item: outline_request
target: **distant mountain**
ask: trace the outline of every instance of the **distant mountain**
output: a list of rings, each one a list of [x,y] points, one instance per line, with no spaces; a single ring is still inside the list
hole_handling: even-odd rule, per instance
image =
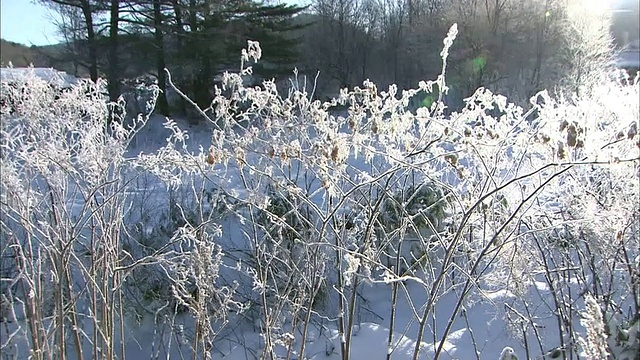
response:
[[[72,75],[84,77],[88,76],[87,71],[83,68],[79,68],[73,60],[66,52],[66,44],[59,44],[40,46],[27,46],[2,39],[0,39],[0,67],[7,67],[10,63],[17,68],[32,66],[36,68],[53,68],[60,71],[64,71]]]
[[[42,55],[36,49],[36,47],[29,47],[16,43],[0,39],[0,66],[5,67],[11,62],[14,67],[26,67],[32,64],[37,67],[47,67],[46,61]]]

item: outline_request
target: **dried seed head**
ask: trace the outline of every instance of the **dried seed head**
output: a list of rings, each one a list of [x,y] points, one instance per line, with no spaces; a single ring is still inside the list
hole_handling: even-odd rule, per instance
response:
[[[566,157],[566,152],[563,144],[559,142],[557,150],[557,154],[558,158],[563,159]]]
[[[206,162],[211,165],[215,164],[215,159],[214,150],[213,145],[212,148],[211,146],[207,155]]]
[[[243,166],[246,164],[245,151],[240,147],[236,147],[235,150],[235,154],[236,160],[239,164]]]
[[[550,141],[550,137],[547,135],[543,133],[542,132],[539,136],[539,137],[543,143],[548,143]]]
[[[449,155],[445,155],[445,160],[450,164],[454,166],[457,166],[458,162],[458,159],[456,155],[454,154],[447,154]]]
[[[572,125],[568,127],[566,140],[569,147],[575,147],[577,142],[577,134],[576,129],[574,125]]]
[[[569,125],[567,120],[563,120],[560,126],[560,129],[558,130],[562,131]]]
[[[636,124],[635,122],[631,124],[627,133],[627,138],[631,140],[632,139],[634,138],[637,133],[637,122]]]
[[[337,144],[335,144],[332,149],[331,153],[331,157],[332,161],[333,161],[337,163],[338,162],[339,148]]]

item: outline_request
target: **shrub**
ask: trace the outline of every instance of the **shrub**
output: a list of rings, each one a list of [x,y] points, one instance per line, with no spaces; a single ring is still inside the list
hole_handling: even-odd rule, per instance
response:
[[[213,103],[215,114],[197,109],[213,126],[211,141],[196,153],[187,152],[188,134],[169,118],[165,125],[171,132],[166,145],[154,154],[141,154],[133,160],[124,157],[128,142],[138,127],[126,128],[113,121],[105,132],[106,104],[78,97],[55,102],[36,81],[20,112],[2,127],[2,250],[15,258],[8,276],[13,280],[4,290],[13,307],[24,304],[28,327],[18,329],[29,335],[34,354],[54,354],[60,358],[74,353],[65,347],[69,335],[79,355],[84,343],[80,329],[89,330],[95,357],[115,358],[117,345],[124,351],[124,339],[114,339],[116,323],[122,327],[124,281],[145,274],[143,270],[163,273],[149,278],[170,286],[174,302],[167,321],[172,325],[179,306],[194,328],[188,346],[193,355],[209,358],[226,325],[248,315],[257,327],[262,357],[305,357],[311,333],[335,323],[342,359],[349,359],[353,337],[368,303],[366,297],[369,285],[393,299],[384,320],[389,323],[388,358],[400,341],[392,333],[401,324],[397,315],[402,306],[416,323],[413,358],[443,357],[454,327],[467,320],[467,310],[491,293],[512,294],[508,308],[518,319],[507,325],[519,331],[527,357],[534,357],[533,338],[544,354],[543,344],[555,343],[569,358],[578,353],[578,338],[596,343],[602,352],[617,354],[633,343],[631,332],[637,330],[638,207],[639,136],[637,131],[639,85],[605,82],[577,95],[552,97],[544,91],[533,98],[530,111],[508,103],[506,98],[481,88],[465,101],[463,109],[447,114],[443,102],[409,112],[410,100],[419,92],[431,93],[436,85],[443,95],[448,91],[444,71],[435,82],[421,82],[419,88],[399,93],[394,85],[381,92],[372,82],[345,90],[329,102],[313,101],[310,94],[296,86],[284,97],[271,80],[259,87],[245,87],[241,77],[250,75],[249,62],[257,61],[262,53],[255,41],[243,53],[240,74],[224,74]],[[166,182],[166,219],[147,233],[149,219],[139,216],[140,230],[125,222],[126,187],[145,173]],[[598,339],[591,328],[585,331],[577,319],[583,299]],[[542,335],[535,322],[547,317],[557,325]],[[457,31],[453,26],[444,42],[444,62]],[[70,299],[82,299],[93,306],[87,315]],[[54,306],[44,309],[47,289],[53,289]],[[84,329],[76,316],[83,313],[90,321]],[[39,277],[46,270],[64,281]],[[427,353],[422,341],[432,339],[432,351]],[[538,300],[552,305],[550,309],[531,305]],[[345,112],[330,112],[337,106],[347,107]],[[145,289],[154,298],[155,284]],[[70,280],[79,277],[83,290]],[[605,329],[608,349],[602,350]]]

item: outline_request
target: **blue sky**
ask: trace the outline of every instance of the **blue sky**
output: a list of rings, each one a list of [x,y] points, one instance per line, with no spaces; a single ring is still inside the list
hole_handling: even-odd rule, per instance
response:
[[[58,38],[56,34],[56,29],[52,22],[52,18],[50,10],[45,6],[38,4],[34,4],[33,0],[0,0],[0,35],[3,39],[27,45],[44,45],[58,42]]]

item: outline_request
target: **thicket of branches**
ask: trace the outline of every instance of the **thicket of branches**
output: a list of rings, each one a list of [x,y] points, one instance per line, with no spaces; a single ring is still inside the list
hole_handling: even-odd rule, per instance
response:
[[[330,88],[352,86],[369,78],[381,87],[395,84],[404,89],[415,87],[419,80],[435,78],[440,68],[439,43],[451,23],[457,22],[461,30],[461,36],[451,50],[448,66],[450,91],[449,106],[463,107],[463,100],[481,86],[506,95],[521,106],[534,94],[543,89],[552,89],[561,83],[575,91],[577,85],[583,85],[611,59],[612,42],[608,30],[611,24],[611,17],[605,3],[566,0],[520,1],[503,0],[491,1],[458,0],[454,1],[430,0],[389,1],[347,0],[313,0],[311,9],[319,18],[303,44],[306,64],[335,81]],[[319,40],[316,33],[327,34]]]
[[[126,322],[152,318],[157,327],[151,356],[178,349],[197,358],[211,358],[222,352],[217,345],[240,329],[229,324],[254,324],[262,343],[246,349],[258,358],[310,358],[306,350],[320,329],[337,328],[339,346],[325,350],[349,360],[353,337],[366,306],[363,289],[371,286],[390,295],[390,312],[377,320],[389,330],[387,358],[392,358],[399,341],[394,331],[416,340],[412,358],[446,358],[445,341],[477,302],[491,302],[487,294],[502,290],[513,295],[502,312],[513,333],[513,345],[532,359],[552,349],[563,359],[637,356],[640,321],[639,185],[640,141],[638,130],[640,85],[619,74],[601,73],[594,87],[581,87],[569,97],[542,92],[531,98],[528,111],[483,88],[477,89],[460,110],[448,114],[440,97],[430,106],[411,111],[411,99],[419,92],[447,91],[446,68],[435,78],[410,91],[392,85],[382,90],[369,80],[325,103],[313,99],[301,82],[294,81],[286,94],[280,94],[273,80],[256,87],[245,87],[243,79],[263,53],[257,42],[248,42],[239,73],[225,73],[213,101],[215,115],[201,114],[212,126],[211,142],[195,154],[185,151],[189,134],[167,119],[171,135],[160,151],[129,158],[126,147],[147,119],[139,116],[132,125],[108,119],[122,103],[105,104],[96,85],[87,83],[61,94],[36,77],[2,88],[0,247],[2,252],[2,352],[18,358],[125,358]],[[452,26],[445,39],[440,61],[446,63],[459,28]],[[396,322],[398,311],[408,311],[417,325],[411,333]],[[554,318],[557,328],[538,328],[538,320]],[[434,311],[444,301],[454,304],[448,313]],[[417,303],[416,291],[428,296]]]

